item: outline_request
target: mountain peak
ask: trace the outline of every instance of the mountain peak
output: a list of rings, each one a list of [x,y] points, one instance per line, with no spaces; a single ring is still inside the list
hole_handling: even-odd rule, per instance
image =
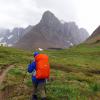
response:
[[[46,11],[45,11],[42,18],[51,17],[55,17],[55,15],[51,12],[48,10]]]
[[[32,28],[31,29],[28,33],[24,35],[24,37],[19,40],[18,43],[15,44],[15,47],[21,48],[29,50],[30,48],[30,50],[40,48],[64,48],[69,47],[75,44],[75,45],[80,43],[84,41],[87,38],[82,34],[81,33],[77,25],[73,22],[67,23],[68,24],[64,23],[64,24],[60,22],[60,21],[52,12],[48,11],[45,11],[43,15],[41,20],[37,25]]]
[[[48,10],[49,11],[45,11],[40,22],[40,23],[45,24],[49,24],[60,23],[60,22],[56,16],[51,12]]]

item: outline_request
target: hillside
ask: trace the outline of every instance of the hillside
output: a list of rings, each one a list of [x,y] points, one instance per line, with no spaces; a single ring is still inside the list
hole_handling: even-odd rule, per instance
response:
[[[47,87],[47,94],[48,100],[66,100],[68,97],[68,100],[99,100],[100,96],[100,56],[99,58],[100,52],[100,48],[99,46],[91,45],[83,45],[83,44],[69,49],[57,50],[48,50],[40,52],[42,53],[47,53],[50,59],[51,71],[51,75],[50,79],[47,84],[46,89]],[[4,69],[6,69],[9,65],[13,65],[14,67],[8,71],[4,80],[3,81],[2,85],[0,85],[0,89],[3,96],[2,100],[4,99],[7,100],[29,100],[32,93],[32,86],[31,79],[31,75],[27,73],[27,67],[28,63],[34,58],[32,56],[33,52],[29,52],[17,50],[12,48],[6,48],[0,47],[0,68],[1,74],[3,73]]]
[[[52,48],[67,48],[71,46],[76,45],[84,41],[88,38],[89,35],[87,31],[84,29],[83,28],[79,29],[75,22],[67,22],[61,23],[61,22],[52,12],[48,11],[45,11],[40,21],[37,25],[33,26],[31,30],[18,41],[18,43],[16,43],[14,47],[28,50],[31,50],[39,48],[45,48],[43,49]]]
[[[88,39],[87,39],[86,43],[89,43],[100,44],[100,27],[99,25]]]

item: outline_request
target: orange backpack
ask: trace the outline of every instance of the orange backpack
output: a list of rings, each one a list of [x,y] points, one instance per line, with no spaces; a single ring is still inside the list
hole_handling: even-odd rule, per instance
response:
[[[49,78],[50,72],[50,68],[49,63],[48,56],[44,54],[37,54],[39,55],[35,56],[36,68],[36,78],[38,79],[42,79]]]

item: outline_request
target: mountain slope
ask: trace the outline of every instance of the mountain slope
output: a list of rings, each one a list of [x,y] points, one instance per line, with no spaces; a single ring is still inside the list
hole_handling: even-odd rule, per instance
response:
[[[96,43],[94,44],[100,43],[100,26],[97,27],[97,28],[87,40],[86,43]]]
[[[33,26],[33,27],[25,36],[21,38],[15,46],[15,47],[19,48],[26,49],[30,50],[38,48],[63,48],[78,44],[82,42],[88,37],[88,33],[85,31],[84,31],[86,34],[84,37],[83,33],[84,35],[83,31],[80,30],[77,25],[73,22],[66,23],[62,24],[54,14],[49,11],[47,11],[43,14],[42,18],[39,23],[35,26]],[[82,37],[84,38],[79,38]]]

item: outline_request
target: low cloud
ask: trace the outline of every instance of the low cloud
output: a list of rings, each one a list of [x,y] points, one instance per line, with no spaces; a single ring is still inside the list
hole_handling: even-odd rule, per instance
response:
[[[20,26],[25,27],[29,25],[33,25],[38,23],[39,22],[44,11],[49,10],[53,12],[60,20],[62,19],[68,22],[71,21],[75,21],[80,27],[84,27],[91,33],[100,23],[99,19],[100,17],[100,12],[99,14],[100,5],[99,7],[100,1],[100,0],[0,0],[0,27],[10,28],[17,27],[17,26],[20,27]]]

